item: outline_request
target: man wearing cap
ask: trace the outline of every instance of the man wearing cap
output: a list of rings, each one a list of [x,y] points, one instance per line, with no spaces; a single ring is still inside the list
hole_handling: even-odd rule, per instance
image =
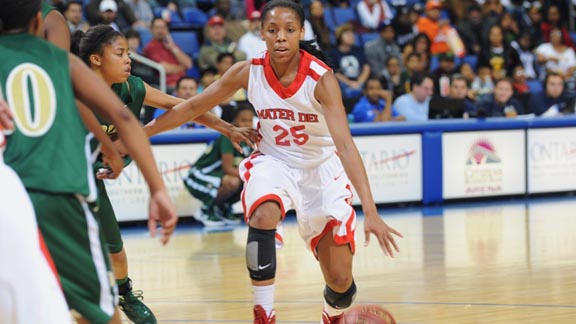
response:
[[[191,68],[193,66],[193,62],[190,56],[182,51],[174,41],[170,35],[167,22],[161,18],[154,18],[151,25],[152,39],[144,49],[143,55],[161,64],[166,69],[166,75],[167,91],[172,92],[176,86],[178,79],[185,75],[186,70]]]
[[[198,63],[201,70],[209,68],[216,68],[216,61],[219,53],[232,53],[237,61],[242,61],[246,59],[246,54],[237,48],[237,44],[227,39],[226,32],[224,28],[224,19],[219,16],[213,16],[208,21],[206,27],[206,35],[208,42],[200,48],[200,51]]]
[[[86,6],[86,17],[91,26],[99,24],[105,23],[106,15],[109,16],[113,15],[115,16],[113,20],[117,26],[122,32],[132,27],[136,27],[144,24],[140,21],[138,21],[130,7],[122,0],[91,0]]]
[[[393,26],[389,22],[384,22],[379,25],[378,31],[379,30],[380,37],[365,44],[364,51],[373,75],[380,75],[385,67],[385,63],[389,56],[394,56],[400,58],[401,56],[401,52],[399,47],[395,41],[395,31]]]
[[[239,39],[238,44],[238,49],[242,51],[246,54],[247,59],[251,59],[258,53],[266,50],[266,46],[265,41],[263,41],[260,35],[261,24],[260,21],[261,15],[259,11],[253,11],[250,15],[249,30]]]

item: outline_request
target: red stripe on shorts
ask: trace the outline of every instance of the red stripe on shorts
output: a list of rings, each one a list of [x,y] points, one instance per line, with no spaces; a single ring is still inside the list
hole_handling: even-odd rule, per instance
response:
[[[45,258],[55,277],[58,282],[59,286],[62,287],[58,273],[54,262],[48,249],[41,233],[38,229],[38,234],[41,251]]]

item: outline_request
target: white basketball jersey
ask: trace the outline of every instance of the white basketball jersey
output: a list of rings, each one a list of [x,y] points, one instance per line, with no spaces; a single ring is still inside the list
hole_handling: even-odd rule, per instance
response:
[[[4,135],[2,127],[0,127],[0,164],[2,164],[4,163],[3,156],[4,149],[6,145],[6,142],[5,135]]]
[[[259,152],[277,158],[296,168],[307,168],[317,166],[334,154],[336,150],[325,120],[322,107],[313,94],[318,80],[331,69],[324,63],[305,51],[300,50],[301,58],[296,78],[290,86],[285,87],[280,83],[271,66],[268,53],[264,52],[252,59],[248,87],[248,98],[256,110],[259,120],[258,129],[261,139],[259,146]]]

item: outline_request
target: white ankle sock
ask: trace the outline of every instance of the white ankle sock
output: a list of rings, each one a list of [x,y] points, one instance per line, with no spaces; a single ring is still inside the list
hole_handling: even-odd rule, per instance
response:
[[[253,290],[253,299],[254,305],[259,305],[263,307],[269,317],[273,309],[274,305],[274,300],[275,284],[266,286],[252,286]]]
[[[325,301],[324,302],[324,311],[329,315],[327,316],[334,317],[340,315],[345,312],[348,308],[344,309],[337,309],[331,306]]]

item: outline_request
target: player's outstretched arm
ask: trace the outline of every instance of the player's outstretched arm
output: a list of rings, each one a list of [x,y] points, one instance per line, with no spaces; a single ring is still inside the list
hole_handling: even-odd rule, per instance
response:
[[[212,113],[206,112],[196,118],[194,121],[217,131],[230,138],[235,148],[241,152],[240,142],[244,142],[250,145],[254,148],[257,140],[257,132],[250,128],[239,128],[223,120]],[[145,83],[144,82],[146,89],[146,97],[144,101],[146,105],[163,109],[171,109],[179,104],[184,103],[185,99],[178,98],[167,94],[152,87]],[[182,122],[182,124],[189,121],[189,120]]]
[[[231,96],[240,88],[247,88],[250,64],[250,61],[244,61],[235,64],[219,79],[212,84],[201,93],[177,105],[172,109],[158,118],[147,124],[144,128],[148,136],[151,136],[163,132],[179,126],[191,120],[195,120],[202,115],[220,103],[223,98],[227,98]],[[233,126],[229,124],[220,129],[215,129],[229,138]],[[200,122],[206,122],[205,119]]]
[[[322,105],[328,128],[334,141],[343,166],[348,177],[352,183],[358,194],[362,205],[365,216],[364,226],[365,238],[365,245],[369,244],[371,232],[376,236],[385,254],[394,257],[394,250],[399,251],[394,235],[401,237],[403,236],[393,228],[388,226],[379,216],[373,199],[367,175],[358,150],[351,136],[343,104],[341,98],[340,90],[337,79],[331,72],[326,72],[319,81],[314,92],[316,97]]]
[[[77,99],[103,117],[109,120],[116,125],[119,134],[129,153],[138,165],[149,186],[151,195],[149,221],[148,225],[152,235],[155,235],[157,221],[163,226],[161,241],[167,243],[177,223],[177,218],[174,206],[170,200],[163,182],[158,171],[146,136],[135,117],[128,110],[123,108],[123,104],[105,83],[95,74],[78,58],[73,55],[69,55],[70,67],[72,82]]]

